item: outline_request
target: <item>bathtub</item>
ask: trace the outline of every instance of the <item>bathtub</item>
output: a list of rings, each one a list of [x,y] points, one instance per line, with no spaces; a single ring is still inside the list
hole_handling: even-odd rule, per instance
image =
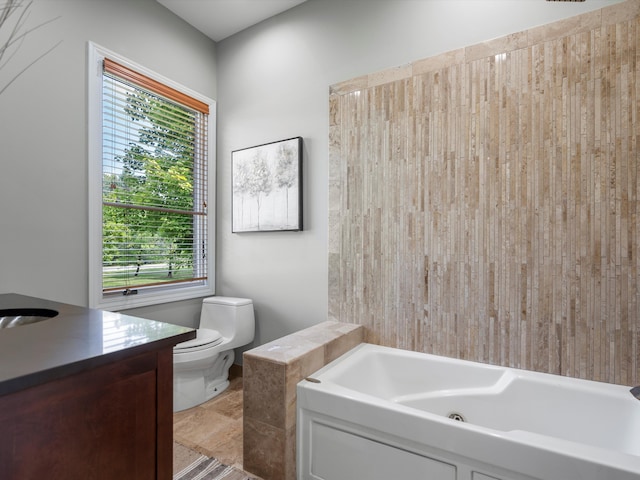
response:
[[[455,480],[640,480],[640,402],[630,392],[628,387],[477,363],[367,344],[362,344],[297,384],[297,480],[398,480],[402,479]]]

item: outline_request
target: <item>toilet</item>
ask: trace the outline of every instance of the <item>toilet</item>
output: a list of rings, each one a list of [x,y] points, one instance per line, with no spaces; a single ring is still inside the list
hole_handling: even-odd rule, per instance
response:
[[[184,410],[199,405],[221,393],[229,386],[228,375],[234,360],[234,348],[246,345],[253,341],[255,330],[255,320],[252,300],[242,298],[214,296],[203,299],[200,319],[196,338],[176,345],[173,350],[174,382],[173,388],[174,412]]]

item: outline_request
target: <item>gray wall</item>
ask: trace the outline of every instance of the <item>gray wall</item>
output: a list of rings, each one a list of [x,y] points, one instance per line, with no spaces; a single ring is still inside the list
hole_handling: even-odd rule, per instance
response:
[[[54,50],[30,68],[0,96],[0,292],[14,292],[82,305],[88,304],[87,217],[87,185],[86,72],[87,42],[91,41],[120,54],[211,98],[216,98],[215,43],[174,15],[154,0],[37,0],[33,3],[27,27],[58,17],[55,21],[31,33],[5,68],[0,69],[0,85],[36,57],[61,40]],[[190,325],[197,317],[200,302],[195,301],[139,310],[141,315]]]
[[[15,292],[83,305],[88,303],[86,109],[86,41],[98,43],[218,101],[217,258],[217,294],[253,297],[258,321],[256,345],[327,319],[327,227],[328,89],[334,83],[612,4],[617,1],[593,0],[583,3],[552,3],[541,0],[392,0],[312,0],[215,45],[153,0],[35,0],[29,25],[60,16],[58,20],[30,34],[13,60],[0,71],[0,84],[56,42],[63,43],[24,74],[0,98],[0,292]],[[230,156],[232,150],[299,135],[305,138],[304,232],[231,234]],[[196,300],[136,309],[131,314],[188,325],[195,323],[201,303]]]
[[[304,4],[218,43],[217,47],[219,104],[218,145],[218,294],[241,294],[255,299],[259,321],[256,343],[263,343],[324,320],[327,316],[328,114],[328,94],[330,85],[362,75],[375,72],[599,8],[618,2],[590,0],[584,3],[552,3],[541,0],[392,0],[309,0]],[[298,135],[305,137],[304,201],[305,231],[300,233],[231,234],[230,154],[233,150]]]

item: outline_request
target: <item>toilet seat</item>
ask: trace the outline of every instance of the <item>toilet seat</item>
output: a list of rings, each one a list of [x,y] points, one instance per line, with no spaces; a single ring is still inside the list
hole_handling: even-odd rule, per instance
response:
[[[177,344],[174,348],[174,353],[184,353],[207,349],[221,343],[223,339],[221,333],[216,330],[208,329],[197,329],[196,334],[196,338]]]

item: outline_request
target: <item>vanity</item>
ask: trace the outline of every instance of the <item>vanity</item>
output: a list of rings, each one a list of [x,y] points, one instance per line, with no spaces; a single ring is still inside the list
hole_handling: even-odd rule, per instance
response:
[[[42,479],[149,480],[153,479],[168,480],[172,479],[173,435],[172,415],[173,391],[173,345],[196,337],[193,329],[124,315],[54,302],[16,294],[0,294],[0,316],[6,327],[11,320],[16,326],[0,329],[0,479],[38,480]]]

